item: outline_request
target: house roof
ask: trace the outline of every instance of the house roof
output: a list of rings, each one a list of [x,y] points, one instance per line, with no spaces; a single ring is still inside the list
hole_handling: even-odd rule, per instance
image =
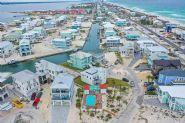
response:
[[[147,49],[153,52],[158,52],[162,51],[163,52],[168,52],[166,53],[170,52],[165,48],[164,47],[159,45],[160,46],[147,47]]]
[[[83,86],[84,90],[90,90],[90,86],[89,85],[85,85]]]
[[[73,83],[74,77],[71,75],[67,73],[61,73],[57,76],[56,76],[51,86],[51,88],[58,88],[67,89],[71,88],[71,87]]]
[[[8,41],[3,41],[1,42],[0,43],[0,48],[2,48],[6,47],[10,45],[12,45],[12,43]]]
[[[168,92],[171,97],[184,98],[185,98],[185,86],[159,86],[160,90],[162,90],[164,92]]]
[[[107,37],[106,40],[120,40],[120,37],[118,36],[110,36],[112,37]]]
[[[78,52],[72,54],[69,56],[74,56],[79,58],[82,59],[86,57],[88,57],[93,56],[89,53],[83,52],[82,51],[78,51]]]
[[[170,69],[166,70],[163,70],[158,73],[161,74],[168,76],[174,76],[185,77],[185,70],[177,69]]]
[[[106,89],[107,88],[107,84],[100,84],[99,87],[100,85],[100,89]]]
[[[176,66],[181,66],[181,64],[180,60],[166,60],[160,59],[162,60],[154,60],[153,63],[154,65],[166,67],[171,66],[178,67]]]
[[[30,45],[30,41],[26,39],[23,39],[19,41],[19,45]]]
[[[29,70],[24,70],[22,71],[21,71],[12,75],[11,76],[19,81],[24,82],[31,80],[38,77],[38,75],[34,73]]]

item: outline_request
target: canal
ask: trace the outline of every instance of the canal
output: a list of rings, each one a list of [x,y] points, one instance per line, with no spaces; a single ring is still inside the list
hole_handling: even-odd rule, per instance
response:
[[[10,65],[6,65],[0,66],[0,72],[5,72],[14,73],[27,69],[32,71],[35,72],[35,63],[42,59],[52,62],[56,64],[61,64],[67,61],[69,58],[70,53],[60,53],[62,54],[52,55],[54,56],[49,56],[45,57],[32,60],[29,60],[22,62]],[[85,44],[84,43],[84,48],[83,46],[82,51],[95,53],[100,50],[99,47],[100,41],[98,31],[99,33],[99,24],[97,23],[93,24],[92,23],[91,31],[90,29],[89,35]],[[10,78],[6,81],[10,82]]]

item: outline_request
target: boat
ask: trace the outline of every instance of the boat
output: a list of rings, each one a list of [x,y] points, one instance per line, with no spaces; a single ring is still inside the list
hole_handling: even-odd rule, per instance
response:
[[[14,59],[11,60],[7,63],[10,64],[14,64],[18,62]]]

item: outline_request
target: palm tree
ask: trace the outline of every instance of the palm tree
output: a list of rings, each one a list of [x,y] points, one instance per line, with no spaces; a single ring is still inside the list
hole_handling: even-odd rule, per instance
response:
[[[120,105],[121,96],[117,96],[116,99],[118,102],[119,100],[119,107]]]
[[[81,103],[80,99],[77,99],[76,102],[76,107],[79,108],[80,112],[79,114],[80,116],[80,121],[82,119],[81,116],[82,116],[81,109]]]

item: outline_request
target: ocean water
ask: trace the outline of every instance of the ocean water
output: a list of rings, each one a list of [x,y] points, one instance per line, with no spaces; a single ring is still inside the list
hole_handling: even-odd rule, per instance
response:
[[[125,7],[130,8],[130,9],[144,12],[148,12],[152,14],[163,16],[179,22],[183,24],[185,24],[185,0],[108,0],[106,1],[114,3],[120,5],[121,5]]]
[[[15,20],[13,19],[18,19],[22,16],[25,16],[21,14],[7,13],[8,12],[18,12],[29,11],[50,10],[56,10],[63,9],[69,7],[73,4],[77,4],[79,2],[62,2],[60,3],[38,3],[22,4],[14,4],[0,5],[0,22],[9,22]]]

